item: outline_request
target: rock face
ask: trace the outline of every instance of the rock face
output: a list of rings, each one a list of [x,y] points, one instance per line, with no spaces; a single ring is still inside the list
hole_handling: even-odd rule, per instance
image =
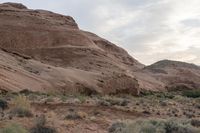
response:
[[[110,42],[91,33],[80,30],[73,18],[69,16],[65,16],[47,11],[41,10],[30,10],[21,4],[11,3],[0,4],[0,47],[5,50],[0,52],[1,53],[0,60],[0,88],[6,90],[19,91],[24,89],[28,89],[34,91],[48,91],[52,89],[53,91],[61,90],[65,92],[82,91],[86,93],[109,93],[128,92],[136,94],[138,90],[138,85],[137,81],[131,73],[144,67],[143,65],[133,58],[124,50],[118,47]]]
[[[136,72],[135,74],[138,80],[141,84],[140,85],[141,88],[152,90],[162,90],[160,91],[167,90],[174,90],[193,89],[200,89],[200,67],[193,64],[186,63],[182,62],[166,60],[163,60],[149,66],[144,67],[142,70]]]
[[[39,91],[44,92],[55,91],[65,93],[73,93],[80,92],[90,94],[94,93],[109,94],[125,93],[138,94],[142,88],[143,89],[156,91],[158,90],[175,89],[179,86],[183,86],[187,88],[200,88],[199,86],[200,72],[199,67],[189,64],[176,62],[166,61],[162,61],[150,66],[145,67],[145,66],[130,56],[126,51],[112,43],[92,33],[80,30],[74,19],[70,16],[66,16],[43,10],[32,10],[21,4],[13,3],[5,3],[0,5],[0,55],[0,90],[20,91],[24,90]]]

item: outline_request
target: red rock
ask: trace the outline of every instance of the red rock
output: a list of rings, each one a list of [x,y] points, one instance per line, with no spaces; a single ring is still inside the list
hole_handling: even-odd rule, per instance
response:
[[[160,91],[176,89],[192,89],[200,88],[200,68],[197,66],[185,63],[169,61],[162,61],[146,67],[142,64],[130,56],[125,50],[106,40],[92,33],[81,30],[75,21],[72,17],[58,14],[48,11],[27,9],[23,4],[9,3],[0,4],[0,86],[0,90],[11,91],[18,91],[25,90],[47,92],[52,92],[57,91],[63,93],[72,93],[81,92],[89,95],[94,93],[107,94],[127,93],[137,95],[142,90]]]

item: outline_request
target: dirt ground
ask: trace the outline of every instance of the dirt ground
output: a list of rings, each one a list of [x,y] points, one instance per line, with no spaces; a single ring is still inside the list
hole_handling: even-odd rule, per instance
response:
[[[9,104],[9,108],[5,110],[1,113],[0,127],[2,128],[12,123],[17,123],[21,125],[27,129],[31,129],[35,124],[36,119],[40,118],[41,116],[45,116],[46,121],[45,125],[54,129],[59,133],[107,133],[109,128],[114,122],[126,120],[147,119],[168,119],[172,118],[181,119],[200,119],[200,98],[189,98],[179,95],[168,96],[164,95],[151,95],[139,97],[127,96],[90,96],[78,95],[74,96],[46,95],[31,94],[26,96],[27,100],[31,103],[30,110],[33,115],[30,117],[21,117],[13,116],[9,113],[11,109],[12,111],[14,98],[18,95],[6,96],[2,99],[7,99]]]

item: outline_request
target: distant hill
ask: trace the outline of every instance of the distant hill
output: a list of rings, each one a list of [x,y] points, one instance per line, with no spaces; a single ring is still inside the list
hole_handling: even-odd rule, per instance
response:
[[[200,89],[200,67],[196,65],[183,62],[166,60],[162,60],[144,68],[142,70],[135,73],[136,74],[138,79],[141,80],[141,84],[144,85],[144,89],[148,89],[152,90],[156,89],[157,90],[173,90],[192,89]]]

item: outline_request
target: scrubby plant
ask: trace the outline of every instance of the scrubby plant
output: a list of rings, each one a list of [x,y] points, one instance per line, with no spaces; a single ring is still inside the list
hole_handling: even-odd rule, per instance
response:
[[[198,133],[197,130],[198,129],[196,129],[190,125],[186,124],[183,124],[172,121],[166,121],[164,124],[164,128],[166,133]]]
[[[24,128],[21,126],[17,124],[11,124],[9,125],[4,128],[0,129],[0,133],[28,133],[28,131]]]
[[[122,122],[115,122],[117,123],[113,123],[109,129],[109,133],[122,133],[122,132],[126,126],[126,124]]]
[[[47,103],[55,102],[54,101],[54,96],[51,95],[47,97],[45,101]]]
[[[106,106],[127,106],[130,102],[130,101],[124,98],[112,96],[113,95],[107,95],[98,99],[100,100],[98,101],[99,105]]]
[[[7,107],[8,109],[8,105],[7,101],[6,101],[2,99],[0,99],[0,109],[5,110]]]
[[[84,103],[86,101],[87,97],[85,94],[78,93],[74,96],[77,97],[79,99],[81,103]]]
[[[75,112],[71,112],[67,114],[65,118],[66,119],[71,120],[75,120],[82,119],[81,115],[79,113]]]
[[[168,99],[173,99],[175,97],[172,93],[168,92],[170,93],[164,92],[166,93],[160,93],[156,95],[158,97]]]
[[[132,121],[120,122],[114,123],[109,129],[109,133],[199,133],[200,131],[198,128],[193,127],[190,123],[191,122],[186,122],[170,120],[135,120],[137,121]]]
[[[65,95],[60,95],[60,98],[62,102],[67,102],[65,101],[69,98]]]
[[[48,127],[46,125],[46,120],[45,115],[41,115],[41,116],[36,118],[35,121],[35,126],[32,128],[31,128],[30,132],[33,133],[56,133],[56,130],[54,128]]]
[[[128,100],[122,99],[112,98],[114,99],[110,98],[112,99],[107,99],[105,100],[111,104],[109,105],[115,106],[113,105],[122,106],[127,106],[129,102]]]
[[[144,90],[140,92],[140,96],[150,96],[156,94],[151,91],[146,91]]]
[[[15,115],[19,117],[31,117],[32,115],[31,110],[31,106],[30,101],[25,97],[27,96],[19,95],[16,97],[15,98],[13,102],[13,107],[11,111],[11,114]]]
[[[195,127],[200,127],[200,120],[196,119],[192,119],[191,121],[191,125]]]
[[[194,98],[199,98],[200,96],[200,90],[186,90],[188,91],[183,91],[182,95],[187,97]]]

